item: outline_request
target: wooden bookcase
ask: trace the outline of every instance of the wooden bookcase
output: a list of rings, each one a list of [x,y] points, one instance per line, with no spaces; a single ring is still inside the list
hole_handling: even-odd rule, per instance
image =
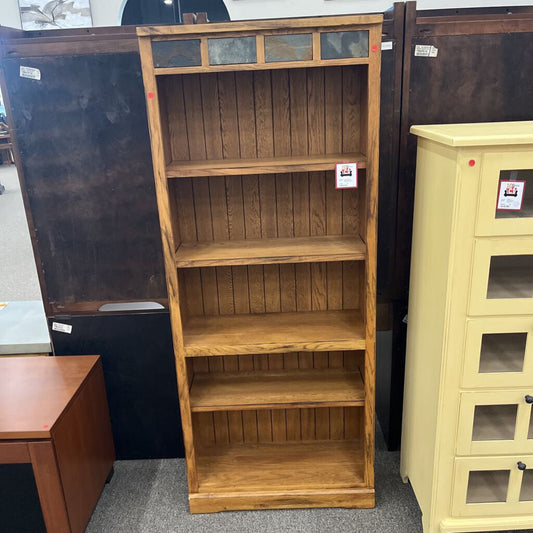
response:
[[[188,473],[190,512],[213,512],[223,510],[333,506],[373,507],[376,232],[381,16],[371,15],[138,28],[139,42],[148,109],[156,187],[165,260]],[[358,189],[336,189],[334,171],[336,162],[358,162]]]

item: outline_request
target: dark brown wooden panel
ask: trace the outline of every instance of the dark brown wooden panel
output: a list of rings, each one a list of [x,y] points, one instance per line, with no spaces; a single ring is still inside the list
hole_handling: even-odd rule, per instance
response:
[[[505,25],[512,8],[489,10],[467,10],[462,14],[447,10],[428,18],[425,12],[416,12],[416,4],[408,1],[406,16],[406,34],[404,62],[404,88],[403,95],[397,226],[398,241],[396,250],[394,291],[398,297],[406,298],[408,291],[415,167],[416,163],[416,137],[407,133],[412,124],[460,123],[527,120],[533,120],[533,71],[530,67],[533,50],[533,9],[520,9],[514,17],[519,17],[522,24],[515,24],[512,29]],[[414,49],[417,44],[434,45],[438,50],[438,56],[434,58],[414,57]]]
[[[14,130],[16,135],[28,204],[35,228],[37,251],[42,261],[43,277],[49,305],[61,306],[79,302],[158,299],[166,296],[145,105],[139,58],[136,53],[14,59],[4,57],[3,66],[9,92]],[[19,65],[40,68],[40,82],[19,77]]]

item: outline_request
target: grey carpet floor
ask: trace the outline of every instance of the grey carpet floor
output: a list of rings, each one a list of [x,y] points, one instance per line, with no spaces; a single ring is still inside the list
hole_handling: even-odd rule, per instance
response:
[[[33,253],[16,169],[14,165],[0,165],[0,184],[4,185],[6,190],[0,197],[0,301],[42,300]]]
[[[104,491],[87,529],[87,533],[108,532],[136,532],[143,533],[192,532],[199,533],[216,531],[227,532],[303,532],[365,533],[369,532],[394,533],[404,532],[417,533],[422,531],[420,511],[410,486],[403,484],[398,473],[399,452],[378,452],[376,459],[376,507],[372,509],[357,510],[347,509],[307,509],[230,512],[196,515],[189,514],[188,507],[184,459],[140,461],[120,461],[116,463],[114,477]]]
[[[199,533],[218,531],[223,532],[261,532],[276,533],[280,532],[311,533],[328,532],[349,533],[418,533],[422,531],[421,514],[411,487],[402,482],[399,473],[399,452],[385,452],[382,438],[378,438],[376,456],[376,507],[372,509],[357,510],[349,509],[311,509],[251,511],[193,515],[188,513],[187,489],[184,459],[149,460],[145,461],[116,461],[114,477],[105,489],[88,526],[87,533],[113,532],[150,533],[192,532]]]

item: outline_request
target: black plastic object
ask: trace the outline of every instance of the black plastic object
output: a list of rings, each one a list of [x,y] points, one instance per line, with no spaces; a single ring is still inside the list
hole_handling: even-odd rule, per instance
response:
[[[56,356],[101,354],[117,459],[143,459],[184,457],[175,367],[169,316],[168,312],[153,313],[67,317],[50,319],[50,325],[54,321],[72,325],[71,334],[50,330]]]

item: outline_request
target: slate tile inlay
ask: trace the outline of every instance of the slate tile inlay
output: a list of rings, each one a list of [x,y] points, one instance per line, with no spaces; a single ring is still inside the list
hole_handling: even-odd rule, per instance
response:
[[[208,39],[209,61],[210,65],[242,64],[241,63],[256,63],[256,41],[255,37],[230,37],[228,38],[214,38]]]
[[[336,59],[349,58],[368,57],[368,31],[362,30],[360,31],[349,31],[321,33],[321,59]]]
[[[312,60],[312,34],[270,35],[265,36],[265,62],[295,61]]]
[[[154,65],[157,68],[176,67],[201,66],[200,39],[190,39],[187,40],[152,41],[152,49]]]

